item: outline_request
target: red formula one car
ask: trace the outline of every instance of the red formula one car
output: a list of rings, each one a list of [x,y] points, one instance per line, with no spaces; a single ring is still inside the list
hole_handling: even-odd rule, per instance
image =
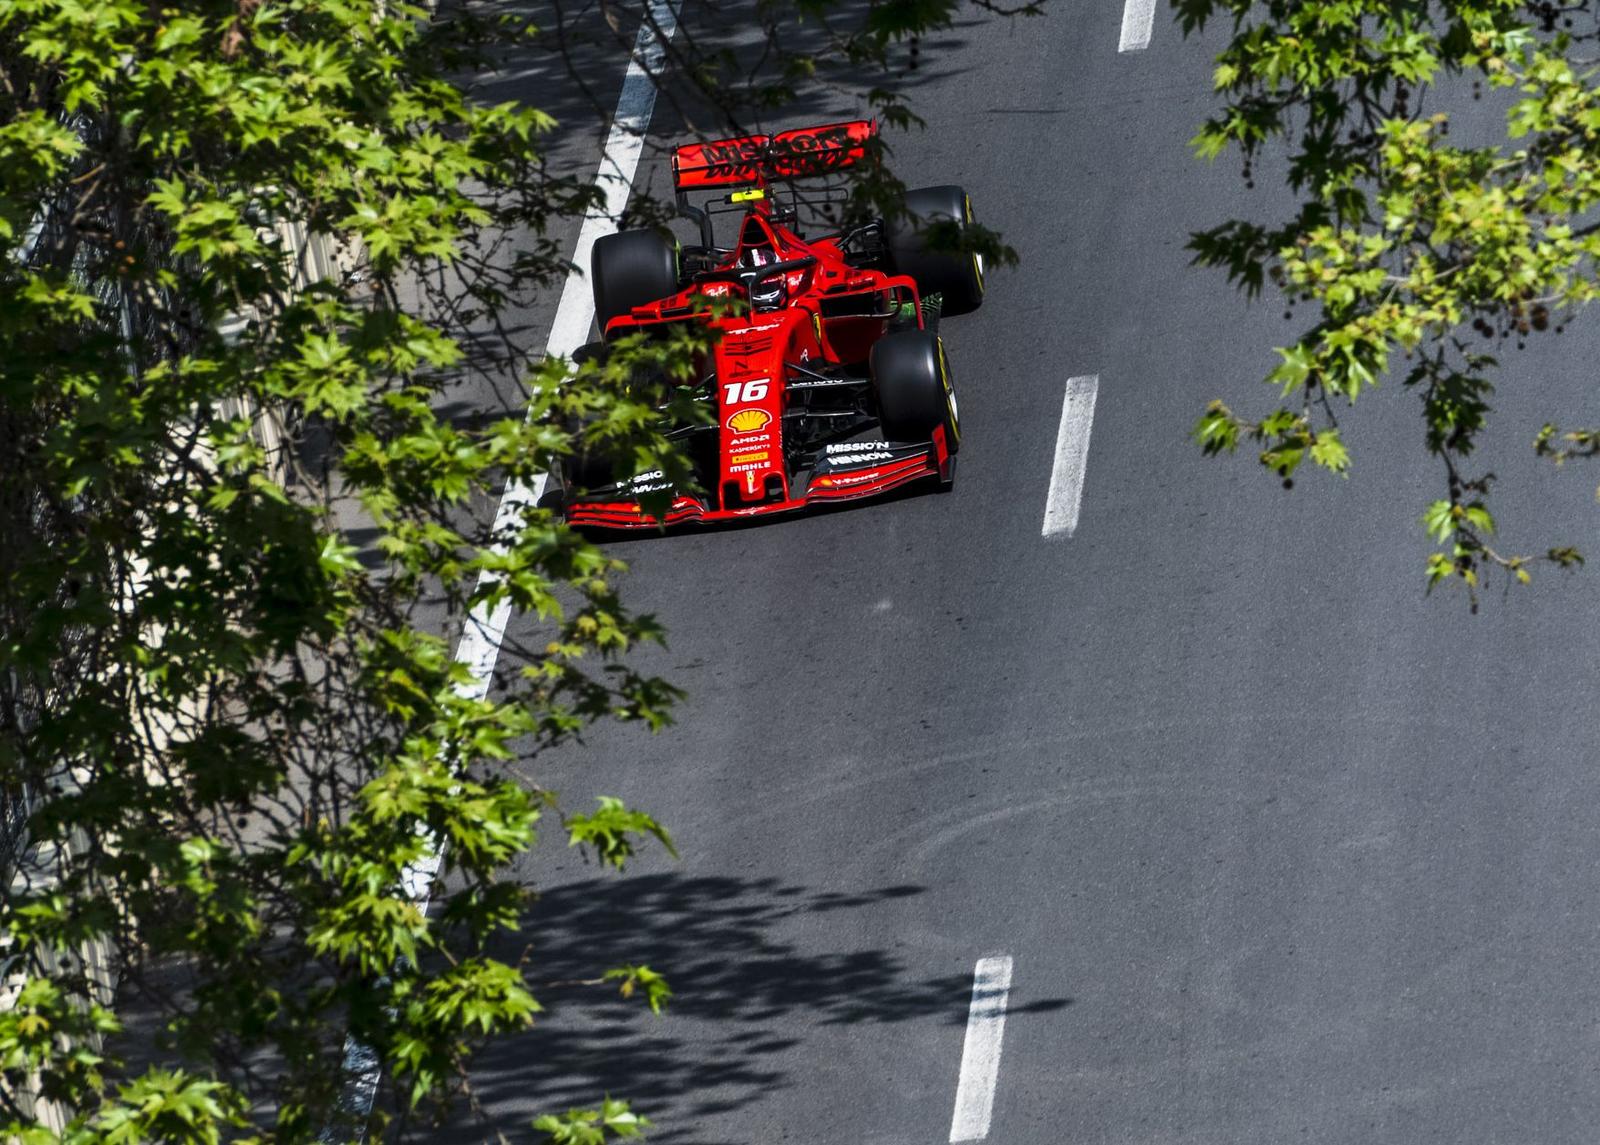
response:
[[[876,124],[859,121],[676,148],[673,165],[679,212],[698,223],[702,245],[680,248],[654,230],[624,231],[598,239],[593,248],[592,279],[597,318],[606,339],[683,320],[711,324],[721,331],[714,353],[700,367],[700,399],[714,405],[711,423],[673,427],[694,464],[701,491],[684,490],[673,497],[663,523],[726,521],[878,494],[927,478],[951,487],[960,438],[957,405],[937,324],[940,316],[976,310],[985,290],[981,256],[952,253],[948,240],[930,243],[928,228],[943,226],[945,240],[972,222],[971,203],[961,187],[943,186],[911,191],[905,203],[910,220],[873,220],[819,234],[801,234],[801,213],[827,219],[844,202],[845,192],[827,177],[867,157]],[[616,484],[608,459],[577,459],[562,472],[564,513],[573,524],[620,528],[663,524],[640,508],[639,495],[662,491],[661,473],[646,473]],[[740,215],[736,243],[716,245],[712,215]],[[730,297],[748,301],[748,314],[715,317],[707,300]],[[714,197],[696,206],[689,196],[701,191]]]

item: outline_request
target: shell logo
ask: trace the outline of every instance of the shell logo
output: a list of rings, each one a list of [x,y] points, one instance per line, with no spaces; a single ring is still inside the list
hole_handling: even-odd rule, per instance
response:
[[[726,421],[727,428],[736,433],[749,433],[763,429],[771,422],[771,415],[764,410],[756,408],[747,408],[732,414]]]

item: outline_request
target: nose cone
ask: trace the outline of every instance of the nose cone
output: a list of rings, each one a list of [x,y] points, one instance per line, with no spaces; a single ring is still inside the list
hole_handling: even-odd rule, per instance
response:
[[[786,330],[794,316],[778,313],[726,328],[716,351],[720,429],[719,489],[726,509],[787,496],[787,475],[783,465],[782,418],[784,399],[784,348],[787,343]]]

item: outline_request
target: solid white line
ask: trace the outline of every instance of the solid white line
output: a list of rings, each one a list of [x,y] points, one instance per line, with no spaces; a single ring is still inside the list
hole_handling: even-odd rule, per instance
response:
[[[654,77],[659,74],[668,42],[676,30],[676,0],[652,0],[645,21],[640,28],[596,177],[605,199],[585,216],[546,347],[545,357],[567,357],[586,343],[593,318],[593,302],[588,277],[593,241],[613,231],[628,198],[641,156],[656,97]],[[457,693],[473,700],[486,698],[511,613],[511,601],[503,600],[493,610],[481,605],[471,611],[454,658],[467,666],[471,678]],[[346,1113],[364,1123],[371,1110],[382,1066],[371,1048],[352,1037],[346,1037],[344,1069],[351,1081],[341,1101]],[[539,474],[531,482],[509,481],[502,495],[491,530],[494,537],[511,537],[521,529],[523,509],[537,504],[547,484],[547,475]],[[442,851],[436,846],[402,873],[403,888],[413,901],[426,905],[441,865]],[[477,581],[480,590],[492,584],[497,576],[486,572]],[[332,1141],[332,1126],[322,1136]],[[497,542],[490,551],[504,551]]]
[[[950,1138],[951,1143],[985,1139],[989,1131],[1000,1062],[1007,999],[1012,975],[1013,959],[1006,954],[981,958],[976,965]]]
[[[1140,51],[1147,49],[1151,39],[1156,0],[1125,0],[1119,47],[1119,52]]]
[[[1077,527],[1085,477],[1091,429],[1098,384],[1098,375],[1070,377],[1066,387],[1042,532],[1045,537],[1061,534],[1070,537]]]
[[[604,149],[597,179],[604,193],[604,202],[584,218],[573,260],[573,269],[565,282],[547,347],[546,355],[568,357],[587,342],[593,315],[592,291],[588,279],[593,241],[616,230],[616,220],[625,207],[641,156],[656,97],[656,87],[652,77],[660,72],[667,42],[676,30],[676,5],[666,0],[653,0],[649,16],[641,28]]]
[[[586,214],[580,229],[570,272],[565,280],[545,352],[545,358],[569,358],[588,341],[593,317],[593,300],[589,277],[594,240],[616,231],[616,221],[625,208],[644,148],[644,137],[652,116],[657,90],[653,77],[659,74],[666,46],[676,28],[676,8],[667,0],[655,0],[638,34],[595,181],[603,189],[604,201]],[[475,609],[457,651],[456,660],[468,664],[474,678],[461,692],[476,699],[485,696],[510,614],[510,601],[503,601],[495,610]],[[546,487],[547,475],[539,473],[530,484],[508,482],[493,524],[494,536],[513,536],[521,527],[523,507],[536,505]],[[494,579],[487,573],[479,582],[480,589]]]
[[[472,610],[457,647],[455,660],[467,666],[472,679],[458,688],[458,694],[471,699],[483,699],[487,697],[493,672],[510,618],[511,601],[504,598],[491,610],[481,604]],[[494,537],[511,537],[521,528],[523,509],[536,505],[546,486],[547,475],[541,473],[535,476],[530,485],[515,481],[507,483],[492,527]],[[480,575],[477,585],[479,592],[491,586],[497,578],[496,574],[485,572]],[[506,546],[498,542],[489,546],[492,553],[503,554]]]

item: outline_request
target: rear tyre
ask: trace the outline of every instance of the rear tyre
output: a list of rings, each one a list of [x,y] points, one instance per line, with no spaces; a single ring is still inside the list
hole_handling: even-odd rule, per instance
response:
[[[674,294],[679,287],[676,246],[652,230],[619,231],[596,240],[591,261],[592,284],[596,316],[602,335],[611,319],[628,312],[634,307],[654,302]]]
[[[958,411],[942,341],[933,333],[919,330],[890,334],[878,340],[871,351],[870,366],[886,439],[903,442],[927,440],[942,425],[949,454],[957,453],[960,441]]]
[[[985,292],[983,261],[981,255],[929,249],[926,228],[935,223],[954,222],[963,234],[974,221],[970,198],[960,186],[947,185],[909,191],[904,204],[912,217],[890,220],[886,227],[886,239],[892,266],[899,273],[913,276],[923,297],[936,293],[943,295],[942,313],[952,315],[968,313],[980,308]]]

